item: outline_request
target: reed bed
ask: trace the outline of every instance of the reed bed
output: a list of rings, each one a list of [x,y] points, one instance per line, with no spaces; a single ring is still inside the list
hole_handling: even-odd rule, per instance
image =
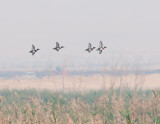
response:
[[[136,91],[129,89],[121,89],[104,90],[84,92],[54,92],[47,90],[43,90],[39,91],[32,89],[28,90],[0,90],[0,124],[67,124],[126,124],[160,124],[160,90],[142,90],[140,89]]]

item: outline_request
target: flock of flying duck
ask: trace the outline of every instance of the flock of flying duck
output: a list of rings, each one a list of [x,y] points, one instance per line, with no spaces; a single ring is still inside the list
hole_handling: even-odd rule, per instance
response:
[[[103,44],[102,41],[100,41],[99,46],[100,47],[96,50],[100,52],[98,53],[101,54],[104,49],[108,47],[104,46],[103,48]],[[60,46],[58,42],[56,42],[56,47],[52,49],[55,50],[58,52],[60,49],[65,48],[62,46]],[[88,48],[84,50],[87,51],[88,51],[89,54],[94,48],[95,50],[95,47],[92,47],[91,43],[90,42],[88,45]],[[33,55],[39,50],[41,49],[36,49],[34,45],[32,45],[32,50],[28,52],[31,53]]]

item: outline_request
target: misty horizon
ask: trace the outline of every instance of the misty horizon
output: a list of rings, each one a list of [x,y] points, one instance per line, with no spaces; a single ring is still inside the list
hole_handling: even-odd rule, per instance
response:
[[[75,2],[74,0],[64,1],[52,1],[48,0],[44,2],[40,0],[30,1],[32,0],[24,1],[15,0],[10,2],[4,1],[0,1],[0,35],[1,33],[0,40],[0,68],[4,67],[5,68],[13,66],[26,67],[30,67],[34,68],[34,66],[38,65],[42,67],[59,66],[63,66],[64,62],[68,66],[75,66],[98,65],[102,66],[104,62],[111,63],[112,60],[117,61],[125,58],[128,63],[133,63],[140,59],[141,63],[159,66],[160,56],[160,51],[159,47],[160,43],[159,30],[160,26],[159,7],[160,1],[156,0],[157,1],[141,0],[129,1],[125,0],[113,2],[114,1],[87,1],[83,0]],[[84,50],[88,47],[88,43],[92,43],[93,46],[98,47],[99,45],[99,41],[103,41],[103,44],[107,47],[100,56],[96,50],[95,50],[89,54]],[[32,44],[41,49],[33,57],[29,52]],[[59,52],[53,51],[56,42],[58,42],[65,47],[64,49]]]

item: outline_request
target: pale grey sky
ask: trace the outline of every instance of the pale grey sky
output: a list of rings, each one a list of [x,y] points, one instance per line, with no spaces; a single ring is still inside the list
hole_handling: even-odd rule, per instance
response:
[[[153,59],[152,61],[160,61],[160,14],[160,0],[87,0],[34,0],[1,0],[0,3],[0,64],[5,63],[25,63],[37,61],[41,61],[45,63],[51,63],[47,61],[53,61],[56,63],[64,60],[64,56],[69,59],[76,57],[89,57],[96,60],[101,57],[109,59],[113,56],[132,56],[136,58],[136,56],[141,56],[148,59],[148,60]],[[84,50],[90,41],[94,46],[98,47],[100,39],[108,47],[101,56],[95,51],[89,55]],[[54,51],[52,49],[57,41],[64,45],[65,49],[58,54]],[[31,48],[32,43],[41,49],[33,58],[28,52]],[[73,60],[68,62],[77,62],[76,59],[71,59]]]

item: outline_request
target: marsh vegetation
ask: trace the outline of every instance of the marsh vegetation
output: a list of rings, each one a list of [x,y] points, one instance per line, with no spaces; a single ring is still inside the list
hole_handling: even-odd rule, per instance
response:
[[[38,91],[38,90],[31,89],[29,90],[0,90],[0,123],[5,124],[37,124],[35,123],[44,124],[66,124],[64,123],[73,124],[116,124],[120,123],[129,124],[140,124],[149,123],[147,124],[155,123],[160,124],[160,90],[140,90],[135,91],[130,89],[120,89],[104,90],[84,92],[55,92],[48,90],[42,90]]]

